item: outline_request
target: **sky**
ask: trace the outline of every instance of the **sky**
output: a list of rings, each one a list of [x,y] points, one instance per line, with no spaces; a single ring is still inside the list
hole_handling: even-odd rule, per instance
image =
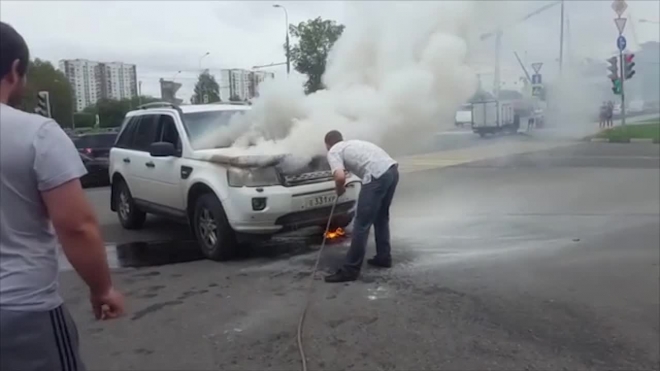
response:
[[[188,101],[201,68],[217,74],[222,68],[237,68],[250,69],[255,66],[284,62],[285,16],[283,9],[273,8],[273,4],[281,4],[287,9],[290,23],[294,24],[317,17],[343,22],[346,18],[346,4],[342,1],[128,1],[27,1],[1,0],[0,5],[0,19],[12,25],[24,36],[30,47],[32,56],[51,61],[56,65],[59,60],[80,58],[104,62],[119,61],[136,65],[143,95],[160,96],[159,78],[173,79],[183,84],[177,95]],[[513,88],[522,72],[513,54],[516,50],[529,71],[533,62],[545,63],[541,73],[550,78],[558,72],[560,6],[556,6],[523,22],[505,25],[502,48],[502,81]],[[565,6],[567,23],[565,31],[565,58],[580,60],[584,58],[607,59],[616,51],[617,30],[613,20],[616,16],[608,0],[576,1],[567,0]],[[660,24],[638,21],[644,18],[657,23],[660,19],[660,2],[652,0],[627,1],[629,6],[624,16],[630,18],[624,33],[628,40],[628,47],[634,50],[639,43],[659,40]],[[495,45],[492,40],[483,42],[475,53],[475,65],[487,87],[492,77]],[[516,13],[506,18],[518,18],[553,1],[502,1],[502,12]],[[266,68],[280,77],[287,73],[284,66]]]

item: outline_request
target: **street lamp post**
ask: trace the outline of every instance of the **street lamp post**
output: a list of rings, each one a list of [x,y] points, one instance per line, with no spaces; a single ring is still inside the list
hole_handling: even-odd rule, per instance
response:
[[[172,78],[172,82],[174,82],[176,77],[183,71],[180,70],[178,71],[174,74]]]
[[[200,57],[199,62],[199,66],[200,74],[203,73],[202,68],[202,60],[207,56],[211,53],[210,52],[206,52],[205,54]],[[201,92],[202,96],[205,94],[205,84],[202,84],[202,90]],[[197,103],[199,104],[201,101],[202,97],[199,96],[197,98]]]
[[[201,74],[202,71],[202,60],[211,53],[209,52],[207,52],[199,58],[199,68]]]
[[[284,9],[283,10],[285,14],[285,26],[286,36],[285,40],[286,56],[287,74],[291,73],[290,72],[290,49],[289,28],[288,13],[286,8],[284,6],[277,4],[276,4],[272,7]]]

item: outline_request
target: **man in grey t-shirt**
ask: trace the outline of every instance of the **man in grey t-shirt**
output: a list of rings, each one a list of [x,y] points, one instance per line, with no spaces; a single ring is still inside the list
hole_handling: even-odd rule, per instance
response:
[[[91,304],[98,319],[115,318],[123,313],[123,296],[113,289],[103,242],[96,217],[81,187],[79,178],[87,172],[72,142],[55,121],[38,115],[26,113],[15,108],[20,102],[25,85],[29,54],[25,40],[10,26],[0,21],[0,282],[0,370],[52,371],[85,370],[78,353],[78,336],[76,328],[58,293],[58,238],[66,256],[81,277],[89,285]]]

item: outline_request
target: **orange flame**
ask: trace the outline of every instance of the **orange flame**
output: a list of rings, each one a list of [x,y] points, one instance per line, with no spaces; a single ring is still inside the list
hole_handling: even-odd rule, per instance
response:
[[[325,233],[325,237],[328,239],[334,239],[345,235],[345,231],[341,228],[337,228],[337,229],[333,231],[329,231]]]

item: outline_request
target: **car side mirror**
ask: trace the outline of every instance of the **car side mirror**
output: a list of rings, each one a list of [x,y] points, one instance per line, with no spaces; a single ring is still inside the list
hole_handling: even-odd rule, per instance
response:
[[[173,143],[165,142],[155,142],[150,145],[149,150],[150,155],[154,157],[164,157],[175,156],[177,151]]]

